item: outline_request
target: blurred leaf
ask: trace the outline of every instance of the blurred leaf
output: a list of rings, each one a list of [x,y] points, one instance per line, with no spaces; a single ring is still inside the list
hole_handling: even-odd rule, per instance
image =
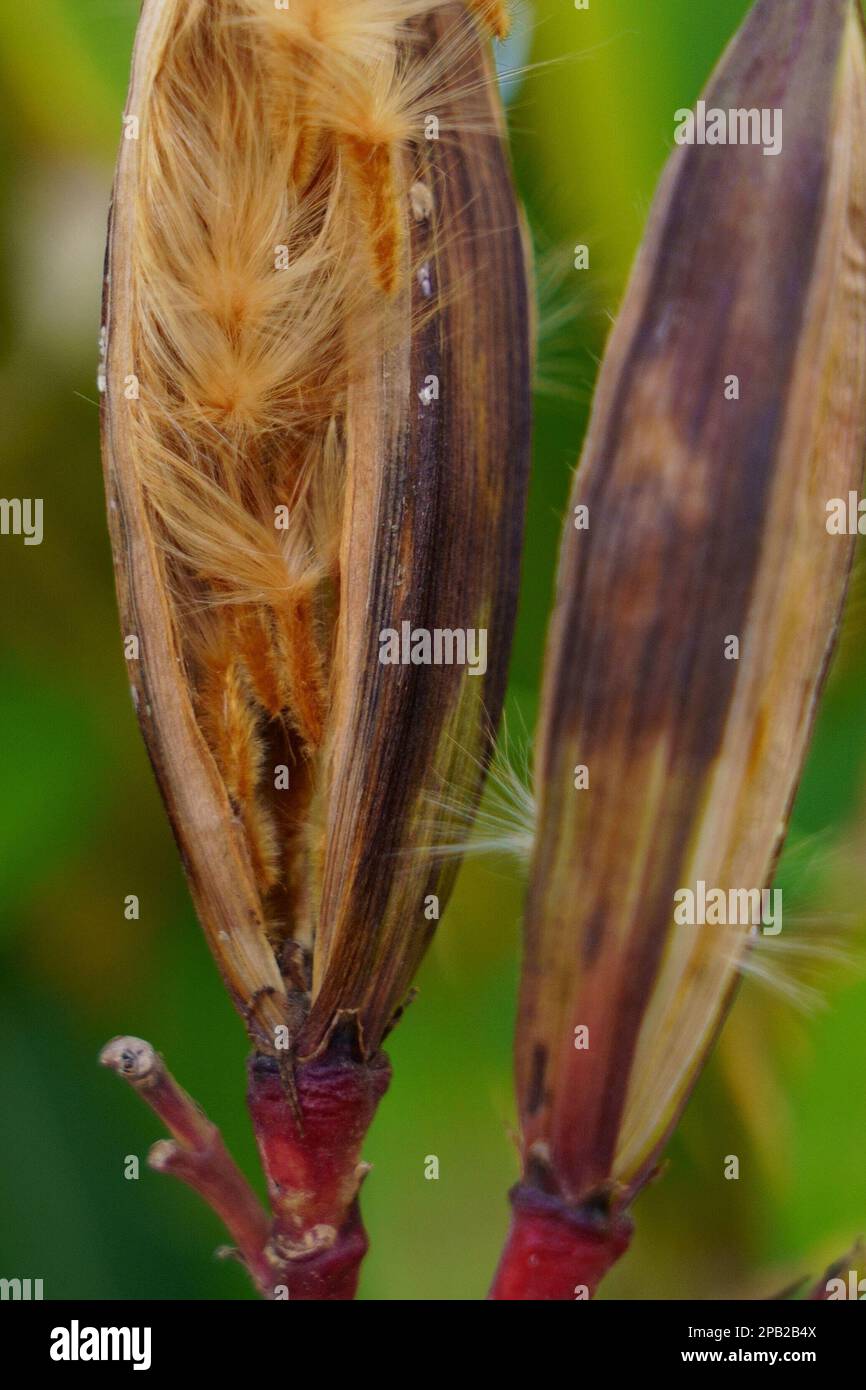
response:
[[[29,137],[62,153],[84,149],[110,157],[120,138],[121,107],[137,8],[134,4],[103,0],[40,0],[39,4],[5,4],[0,7],[0,76],[7,101]]]
[[[34,883],[65,856],[73,854],[86,838],[91,820],[88,811],[95,789],[106,775],[86,707],[68,693],[43,683],[37,672],[20,670],[7,661],[0,668],[0,727],[3,731],[3,758],[0,764],[0,898],[0,930],[9,931],[16,927],[16,911]]]

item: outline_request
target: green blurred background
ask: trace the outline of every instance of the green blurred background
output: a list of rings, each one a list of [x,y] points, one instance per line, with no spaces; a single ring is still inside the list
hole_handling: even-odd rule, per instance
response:
[[[47,0],[0,8],[2,280],[2,495],[45,498],[45,541],[39,548],[0,538],[0,881],[2,1140],[0,1151],[0,1276],[43,1278],[46,1297],[249,1298],[242,1269],[211,1258],[224,1233],[191,1193],[147,1169],[143,1156],[161,1129],[135,1096],[95,1064],[100,1044],[117,1031],[150,1038],[221,1128],[243,1165],[260,1181],[243,1103],[245,1041],[199,933],[131,709],[117,626],[98,452],[95,376],[104,227],[137,6],[130,0]],[[853,963],[828,978],[825,1009],[804,1018],[749,981],[670,1150],[667,1176],[639,1201],[636,1244],[605,1287],[607,1298],[760,1296],[825,1265],[866,1228],[866,985],[860,963],[866,852],[866,591],[860,566],[781,874],[788,922],[796,908],[803,939],[827,942],[844,930]],[[581,13],[567,0],[538,0],[530,59],[538,67],[512,88],[511,115],[516,166],[539,246],[547,314],[524,585],[509,704],[512,737],[531,727],[559,528],[600,354],[672,135],[674,109],[691,104],[747,8],[746,0],[595,0]],[[485,1292],[507,1221],[505,1191],[516,1178],[510,1062],[522,880],[507,864],[468,864],[419,981],[421,994],[389,1045],[396,1077],[369,1139],[365,1215],[374,1240],[361,1285],[365,1299],[477,1299]],[[571,270],[570,247],[590,244],[590,271]],[[724,1155],[740,1155],[740,1181],[723,1179]],[[124,920],[124,896],[140,895],[140,921]],[[141,1157],[141,1179],[124,1179],[125,1157]],[[425,1156],[439,1156],[440,1180],[424,1180]]]

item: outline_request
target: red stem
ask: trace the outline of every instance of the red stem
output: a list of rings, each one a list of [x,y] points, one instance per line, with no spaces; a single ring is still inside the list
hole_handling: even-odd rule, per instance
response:
[[[361,1148],[378,1104],[390,1081],[390,1066],[382,1053],[365,1064],[337,1045],[322,1056],[297,1065],[293,1075],[294,1097],[290,1096],[277,1063],[270,1057],[253,1056],[249,1070],[248,1103],[265,1172],[274,1219],[269,1248],[286,1288],[282,1296],[297,1299],[345,1300],[353,1298],[367,1242],[358,1207],[358,1192],[368,1169],[361,1161]]]
[[[167,1070],[161,1058],[148,1043],[136,1038],[117,1038],[104,1048],[100,1060],[124,1077],[156,1113],[174,1137],[154,1144],[149,1161],[155,1169],[173,1174],[196,1191],[223,1221],[260,1293],[270,1299],[345,1301],[354,1298],[361,1264],[369,1244],[360,1219],[358,1192],[368,1167],[361,1162],[361,1147],[378,1103],[391,1078],[387,1059],[381,1054],[364,1064],[346,1048],[336,1044],[321,1057],[296,1065],[292,1073],[271,1058],[255,1055],[250,1062],[249,1107],[268,1183],[273,1216],[269,1218],[229,1154],[218,1131]]]
[[[489,1297],[493,1301],[569,1301],[592,1298],[601,1280],[629,1245],[632,1229],[631,1221],[623,1214],[613,1215],[588,1203],[575,1209],[557,1197],[520,1184],[511,1192],[512,1218],[510,1230]]]

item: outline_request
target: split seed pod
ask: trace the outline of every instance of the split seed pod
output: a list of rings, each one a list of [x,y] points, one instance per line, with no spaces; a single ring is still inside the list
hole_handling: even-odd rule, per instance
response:
[[[209,944],[260,1054],[305,1060],[324,1052],[336,1028],[350,1032],[362,1059],[372,1056],[401,1005],[449,890],[454,865],[408,852],[430,840],[431,805],[454,784],[473,803],[501,706],[516,600],[529,445],[529,311],[524,249],[484,25],[488,7],[431,0],[291,0],[144,0],[113,199],[105,293],[104,462],[120,605],[135,704]],[[404,625],[458,637],[486,631],[487,666],[383,664],[380,634]]]
[[[771,883],[846,591],[854,538],[828,532],[828,504],[862,485],[866,423],[866,77],[862,20],[855,0],[759,0],[704,93],[707,111],[782,111],[782,152],[766,154],[761,144],[685,145],[671,156],[601,372],[562,547],[555,612],[549,635],[536,765],[539,818],[528,903],[516,1062],[525,1177],[494,1297],[575,1297],[575,1284],[592,1285],[628,1239],[622,1211],[653,1170],[721,1023],[745,952],[753,946],[755,923],[689,925],[676,920],[677,893],[698,885],[751,894]],[[545,1229],[568,1215],[574,1239],[556,1242]]]

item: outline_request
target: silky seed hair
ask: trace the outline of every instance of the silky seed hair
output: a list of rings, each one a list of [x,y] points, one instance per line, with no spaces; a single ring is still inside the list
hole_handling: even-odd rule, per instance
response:
[[[407,332],[403,295],[410,272],[405,243],[406,216],[435,217],[423,186],[411,190],[411,211],[405,207],[405,145],[421,131],[432,93],[460,66],[461,37],[421,58],[410,23],[439,8],[444,0],[297,0],[280,10],[269,0],[194,0],[167,10],[144,109],[133,113],[141,128],[134,207],[133,342],[136,400],[131,433],[133,461],[157,530],[178,638],[198,718],[244,835],[273,945],[287,933],[309,946],[315,913],[315,866],[322,854],[323,810],[317,769],[327,724],[335,627],[340,599],[339,555],[344,483],[344,424],[350,367],[369,343]],[[496,35],[508,28],[503,5],[476,2],[466,7]],[[291,792],[274,792],[274,767],[286,767]]]

